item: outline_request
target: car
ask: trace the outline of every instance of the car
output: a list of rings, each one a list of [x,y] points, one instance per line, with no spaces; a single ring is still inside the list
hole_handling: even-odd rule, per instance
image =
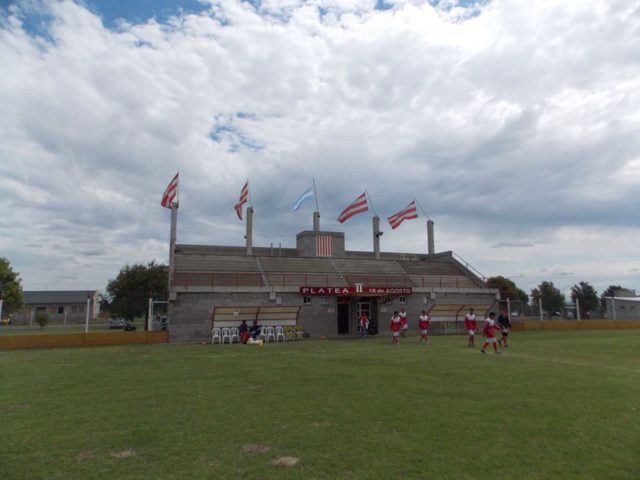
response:
[[[111,318],[109,324],[109,329],[121,329],[125,331],[136,331],[136,326],[123,318]]]
[[[109,324],[109,329],[124,329],[124,328],[126,321],[124,318],[111,318]]]

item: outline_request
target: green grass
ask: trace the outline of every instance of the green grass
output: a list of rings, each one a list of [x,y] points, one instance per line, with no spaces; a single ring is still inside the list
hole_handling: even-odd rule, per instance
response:
[[[155,345],[0,352],[0,479],[162,479],[238,479],[300,478],[309,479],[639,479],[640,472],[640,331],[512,333],[512,346],[499,356],[465,348],[466,337],[433,336],[425,348],[413,336],[393,347],[387,337],[353,341],[309,341],[263,346]],[[285,455],[300,459],[294,467],[275,466],[270,462]],[[267,452],[247,453],[248,444],[268,448]]]

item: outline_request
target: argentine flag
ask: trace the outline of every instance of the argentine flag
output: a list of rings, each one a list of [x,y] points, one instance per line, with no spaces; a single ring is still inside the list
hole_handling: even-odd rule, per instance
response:
[[[296,200],[292,206],[293,210],[297,211],[305,201],[313,197],[314,196],[314,192],[313,187],[309,187],[301,196]]]

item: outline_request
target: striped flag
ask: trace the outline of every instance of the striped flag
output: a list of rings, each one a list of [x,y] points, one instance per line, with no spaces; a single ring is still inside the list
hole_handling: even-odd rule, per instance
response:
[[[316,238],[316,255],[320,257],[331,257],[333,253],[333,243],[332,241],[333,237],[329,235],[318,235]]]
[[[347,220],[353,216],[368,210],[367,198],[366,197],[366,192],[356,198],[356,200],[346,207],[340,214],[337,219],[340,223],[344,223]]]
[[[243,206],[247,203],[249,194],[248,180],[243,187],[241,191],[239,201],[234,207],[236,211],[238,218],[242,221]]]
[[[178,172],[167,187],[163,194],[161,202],[161,206],[168,208],[172,208],[172,206],[175,202],[176,207],[178,207],[178,192],[179,174]]]
[[[418,217],[415,199],[404,209],[397,213],[387,218],[392,228],[395,229],[405,220],[413,219]]]

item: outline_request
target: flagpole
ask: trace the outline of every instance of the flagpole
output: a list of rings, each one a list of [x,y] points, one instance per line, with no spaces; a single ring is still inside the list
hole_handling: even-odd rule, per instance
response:
[[[246,183],[248,192],[249,202],[249,203],[252,208],[252,203],[251,192],[250,194],[251,189],[249,187],[249,180],[247,179]]]
[[[431,220],[422,206],[420,202],[416,199],[414,199],[427,219],[427,220]]]
[[[365,189],[365,193],[368,199],[370,204],[371,204],[372,211],[373,211],[375,216],[379,216],[378,215],[375,209],[372,201],[371,198],[370,194],[369,194],[367,189]]]
[[[313,181],[314,194],[316,205],[316,210],[319,214],[318,197],[316,187],[315,178],[312,179]]]

